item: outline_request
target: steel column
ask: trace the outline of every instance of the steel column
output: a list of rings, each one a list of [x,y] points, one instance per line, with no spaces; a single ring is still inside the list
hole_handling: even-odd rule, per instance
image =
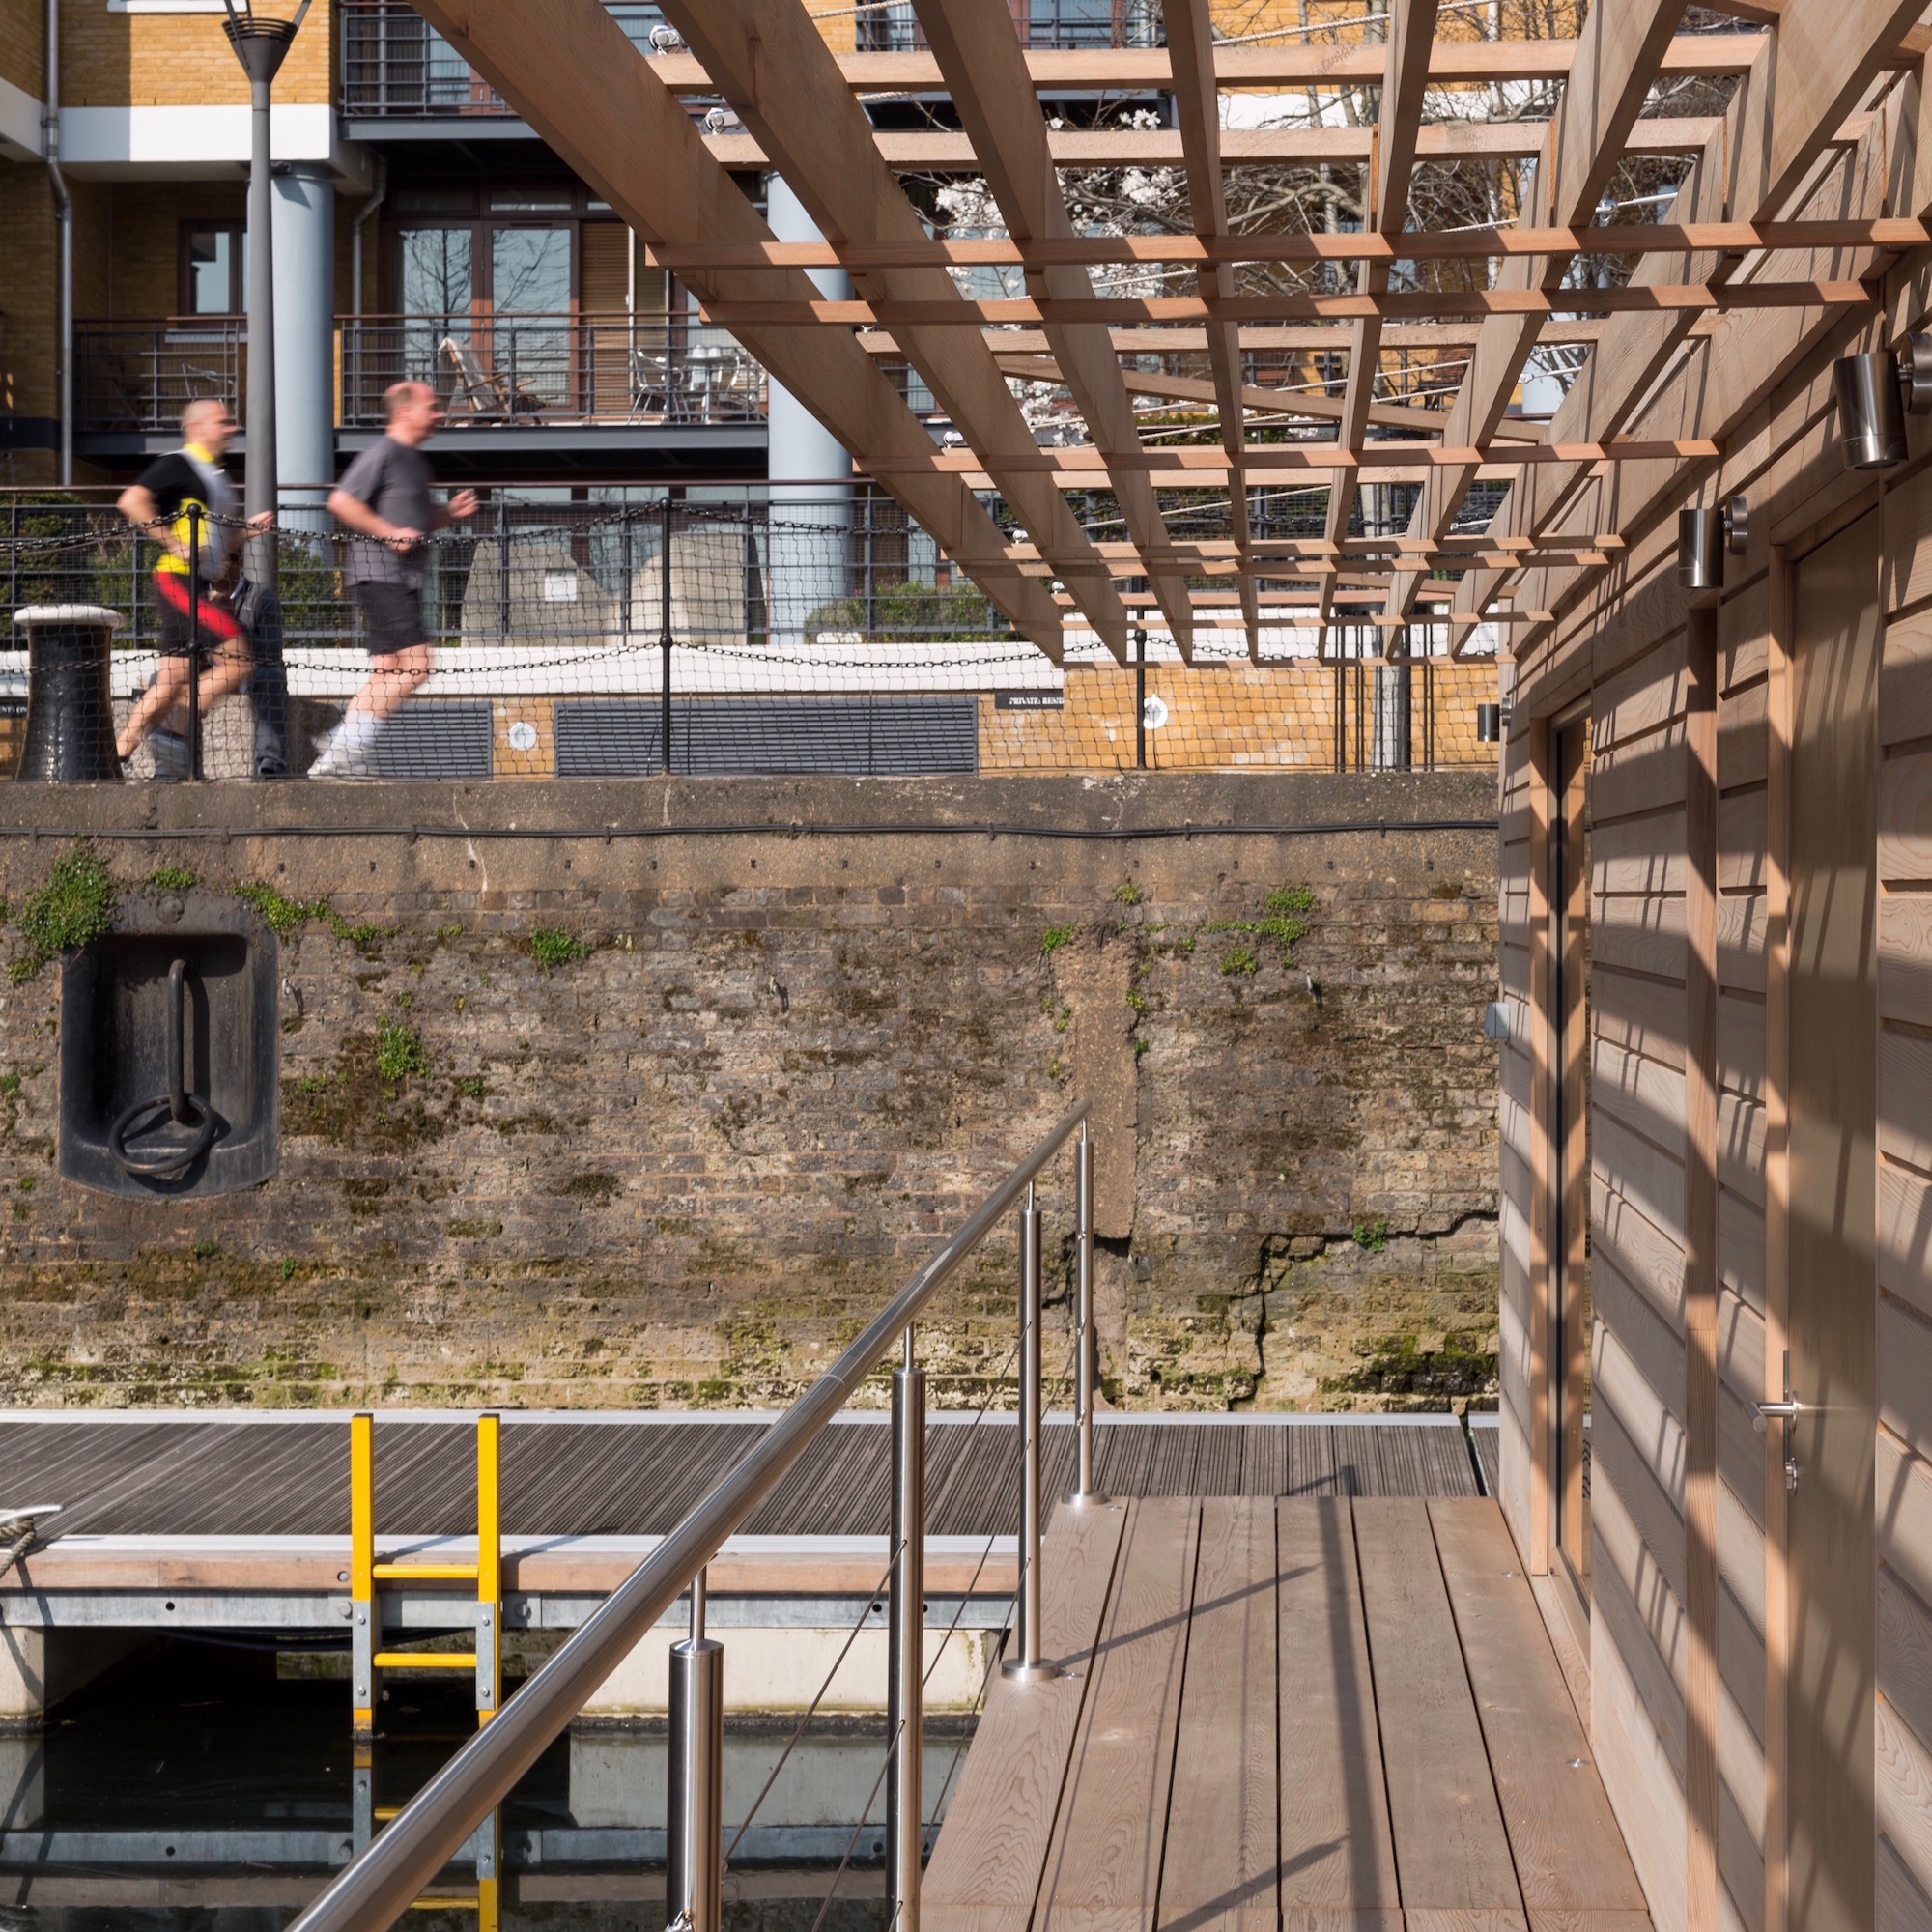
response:
[[[1094,1318],[1093,1145],[1088,1126],[1084,1122],[1076,1147],[1077,1379],[1076,1383],[1077,1464],[1076,1489],[1068,1500],[1074,1508],[1093,1508],[1108,1500],[1097,1489],[1094,1472],[1094,1416],[1097,1371],[1097,1342]]]
[[[923,1556],[924,1520],[925,1376],[914,1363],[914,1331],[906,1328],[902,1365],[894,1373],[888,1735],[892,1741],[887,1788],[887,1898],[896,1916],[896,1932],[918,1932],[923,1846],[922,1771],[924,1598]]]
[[[692,1932],[719,1932],[722,1899],[723,1645],[703,1636],[705,1584],[701,1570],[692,1583],[690,1635],[670,1650],[668,1801],[667,1818],[668,1924],[683,1923]]]
[[[1059,1677],[1058,1666],[1043,1660],[1040,1653],[1041,1435],[1040,1219],[1035,1185],[1029,1181],[1020,1217],[1021,1284],[1020,1387],[1020,1426],[1022,1467],[1022,1521],[1019,1548],[1020,1575],[1017,1604],[1015,1655],[1002,1664],[1005,1676],[1027,1684]]]

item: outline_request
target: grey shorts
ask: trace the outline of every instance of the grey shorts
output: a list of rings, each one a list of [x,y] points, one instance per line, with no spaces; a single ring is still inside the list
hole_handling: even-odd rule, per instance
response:
[[[363,619],[367,648],[371,655],[388,655],[429,642],[423,616],[420,591],[412,586],[399,583],[355,582],[351,588]]]

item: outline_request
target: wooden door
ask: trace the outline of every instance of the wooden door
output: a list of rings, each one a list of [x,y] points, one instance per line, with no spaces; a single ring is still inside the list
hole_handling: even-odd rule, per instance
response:
[[[1788,1433],[1796,1488],[1787,1487],[1788,1650],[1787,1891],[1790,1932],[1867,1932],[1873,1923],[1876,1313],[1875,1261],[1877,692],[1883,631],[1879,595],[1879,517],[1871,513],[1796,565],[1790,802],[1791,906],[1788,1027],[1789,1127],[1788,1288],[1791,1391],[1805,1408]]]

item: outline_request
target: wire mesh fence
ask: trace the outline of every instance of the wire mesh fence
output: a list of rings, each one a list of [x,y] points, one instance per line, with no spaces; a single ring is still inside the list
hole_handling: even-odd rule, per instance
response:
[[[318,509],[288,509],[271,536],[212,523],[194,556],[176,529],[133,530],[106,499],[18,495],[0,502],[0,590],[14,618],[13,651],[0,652],[0,769],[35,778],[566,778],[819,772],[873,775],[1240,767],[1389,771],[1492,763],[1493,747],[1477,741],[1477,706],[1494,698],[1494,666],[1446,658],[1446,639],[1415,626],[1409,664],[1379,664],[1374,629],[1331,630],[1327,662],[1304,606],[1264,607],[1256,658],[1239,629],[1215,629],[1207,602],[1190,665],[1151,622],[1140,645],[1147,662],[1122,666],[1069,610],[1063,666],[1034,647],[891,499],[858,491],[814,501],[486,502],[472,518],[404,548],[352,535]]]

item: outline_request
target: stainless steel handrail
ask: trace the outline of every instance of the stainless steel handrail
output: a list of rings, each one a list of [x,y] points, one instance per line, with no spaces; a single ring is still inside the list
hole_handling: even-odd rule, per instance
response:
[[[294,1923],[290,1932],[377,1932],[394,1923],[640,1640],[772,1491],[901,1334],[1087,1118],[1089,1106],[1077,1103],[982,1202],[963,1226],[744,1458],[478,1733],[464,1746]]]

